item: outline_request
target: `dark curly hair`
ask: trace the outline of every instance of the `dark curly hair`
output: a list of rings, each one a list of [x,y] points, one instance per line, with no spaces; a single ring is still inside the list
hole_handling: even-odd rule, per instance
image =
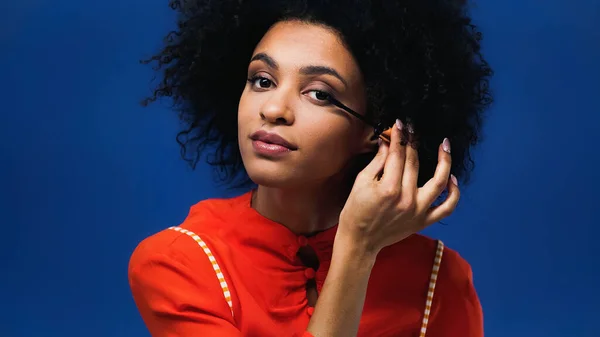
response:
[[[474,165],[470,149],[480,141],[483,113],[493,101],[488,82],[493,72],[480,53],[481,34],[471,20],[464,1],[456,0],[183,0],[170,0],[170,7],[178,12],[177,28],[166,36],[165,45],[159,53],[142,62],[156,64],[154,69],[162,72],[162,78],[151,96],[143,101],[144,105],[163,97],[170,98],[186,128],[177,135],[183,156],[194,168],[207,146],[214,151],[207,161],[218,168],[223,181],[236,186],[249,182],[238,150],[237,127],[237,106],[246,81],[247,67],[254,48],[273,23],[285,20],[296,20],[328,26],[336,30],[357,61],[365,80],[369,119],[391,126],[396,118],[410,122],[417,134],[420,165],[420,185],[432,177],[437,163],[437,149],[443,138],[448,136],[452,145],[452,172],[463,182],[467,182]]]

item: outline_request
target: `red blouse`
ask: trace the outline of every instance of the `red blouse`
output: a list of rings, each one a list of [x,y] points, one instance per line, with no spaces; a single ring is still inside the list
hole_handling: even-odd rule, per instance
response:
[[[320,293],[330,265],[336,226],[312,237],[298,236],[285,227],[262,216],[250,207],[251,192],[235,198],[205,200],[192,207],[188,216],[181,226],[164,230],[143,240],[132,254],[129,266],[129,280],[135,302],[153,337],[169,337],[216,336],[221,337],[258,336],[311,336],[306,330],[313,309],[307,303],[306,282],[313,278]],[[413,337],[419,336],[427,298],[430,278],[436,252],[436,241],[421,235],[412,236],[380,251],[371,274],[358,335],[367,337],[376,336]],[[474,288],[469,264],[454,251],[446,249],[443,255],[427,326],[426,337],[483,337],[482,310]],[[310,245],[316,253],[320,263],[317,271],[303,265],[296,254],[302,245]]]

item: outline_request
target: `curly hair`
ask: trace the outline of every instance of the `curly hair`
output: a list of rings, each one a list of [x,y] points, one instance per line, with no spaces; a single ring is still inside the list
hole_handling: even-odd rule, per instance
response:
[[[452,173],[465,184],[474,166],[471,154],[472,147],[480,141],[483,116],[493,99],[488,82],[493,73],[480,51],[481,34],[470,18],[464,1],[456,0],[220,0],[170,0],[170,7],[178,13],[177,28],[166,36],[164,47],[156,54],[142,63],[155,63],[154,69],[163,75],[151,96],[143,101],[144,105],[162,98],[169,98],[186,127],[176,135],[182,157],[195,167],[205,149],[214,150],[206,161],[217,168],[223,182],[238,186],[248,182],[238,147],[237,130],[237,106],[246,81],[247,65],[256,45],[271,26],[279,21],[295,20],[328,26],[337,32],[357,61],[364,78],[367,96],[367,115],[374,120],[389,126],[398,118],[411,124],[417,135],[420,165],[419,181],[421,185],[433,175],[437,162],[437,149],[444,137],[448,137],[452,145]]]

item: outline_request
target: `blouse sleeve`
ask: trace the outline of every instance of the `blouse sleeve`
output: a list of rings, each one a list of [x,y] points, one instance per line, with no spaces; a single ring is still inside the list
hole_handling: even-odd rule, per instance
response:
[[[437,312],[433,318],[427,330],[426,337],[484,337],[482,308],[473,283],[472,273],[470,265],[455,252],[449,252],[450,254],[445,255],[440,268],[440,278],[438,279],[439,293],[436,288],[432,310],[435,311],[438,305]],[[446,273],[441,269],[446,269]]]
[[[139,245],[131,256],[128,275],[130,287],[137,307],[152,337],[194,337],[198,336],[217,337],[241,337],[242,333],[236,326],[232,312],[226,301],[220,284],[211,263],[205,254],[200,251],[195,254],[185,254],[186,248],[181,251],[177,251],[171,247],[165,247],[160,240],[164,239],[151,238],[144,241]],[[314,337],[308,332],[304,332],[302,337]],[[201,248],[192,245],[188,248],[196,250]]]
[[[191,260],[186,257],[163,253],[146,253],[150,250],[139,246],[131,257],[129,269],[129,281],[134,300],[147,327],[153,337],[181,337],[204,336],[242,337],[241,333],[235,326],[231,310],[228,306],[217,278],[211,264],[204,254],[192,254],[198,257]],[[190,268],[193,262],[194,269]]]

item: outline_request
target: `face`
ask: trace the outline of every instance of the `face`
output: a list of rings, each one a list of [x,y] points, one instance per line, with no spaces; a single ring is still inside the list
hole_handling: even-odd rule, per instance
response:
[[[248,81],[240,99],[238,115],[238,133],[240,150],[245,167],[251,179],[257,184],[272,187],[306,187],[317,184],[327,183],[341,176],[351,160],[359,154],[374,151],[374,142],[369,139],[372,132],[364,123],[333,105],[327,99],[329,94],[358,113],[365,113],[365,88],[358,65],[335,32],[327,27],[293,21],[276,23],[265,35],[256,47],[248,69]]]

